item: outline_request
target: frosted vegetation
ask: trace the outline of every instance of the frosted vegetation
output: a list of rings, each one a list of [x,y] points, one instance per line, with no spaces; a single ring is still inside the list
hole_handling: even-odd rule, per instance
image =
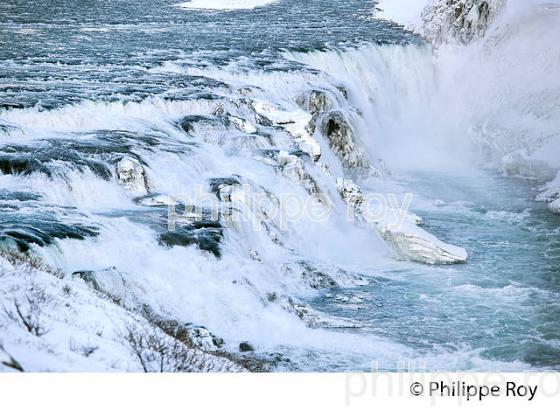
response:
[[[3,303],[2,327],[3,341],[0,345],[0,358],[4,370],[21,371],[45,370],[54,371],[81,371],[85,369],[92,371],[177,372],[231,372],[246,371],[247,363],[234,363],[215,349],[208,354],[201,350],[213,344],[211,335],[202,333],[205,329],[188,328],[172,321],[164,321],[147,310],[137,311],[127,309],[124,301],[99,286],[95,291],[88,287],[87,282],[79,281],[64,280],[62,272],[54,270],[36,260],[3,251],[0,255],[0,293]],[[205,336],[210,341],[206,344]]]

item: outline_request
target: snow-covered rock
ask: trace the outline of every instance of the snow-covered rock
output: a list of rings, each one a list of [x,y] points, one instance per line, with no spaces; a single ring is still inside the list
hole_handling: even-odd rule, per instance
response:
[[[260,100],[253,100],[252,106],[256,114],[271,121],[273,125],[278,126],[283,128],[293,137],[294,141],[302,151],[308,154],[314,161],[318,161],[321,157],[321,148],[319,142],[308,132],[308,126],[312,118],[311,114],[301,109],[292,111],[283,110],[266,101]]]
[[[556,214],[559,214],[560,216],[560,198],[559,198],[550,203],[549,203],[548,207],[550,211]]]
[[[339,193],[346,203],[352,207],[356,211],[360,213],[364,210],[361,209],[365,199],[363,194],[359,186],[352,181],[348,179],[341,178],[337,178],[336,183],[337,189]]]
[[[334,108],[334,103],[330,96],[328,95],[326,91],[320,90],[312,90],[307,93],[300,96],[297,100],[298,105],[303,109],[307,111],[314,117],[320,114],[328,112]]]
[[[507,0],[380,0],[376,6],[377,16],[400,23],[409,29],[422,35],[436,46],[445,43],[453,43],[466,44],[472,41],[483,37],[495,17],[502,9]]]
[[[253,134],[257,132],[257,128],[247,120],[243,118],[231,115],[227,118],[234,124],[236,128],[245,133],[249,134]]]
[[[422,12],[423,28],[422,34],[436,45],[451,41],[455,41],[466,44],[472,41],[483,37],[493,19],[501,10],[506,0],[437,0],[427,6]]]
[[[317,182],[309,174],[305,169],[303,161],[297,156],[286,151],[281,151],[277,154],[276,159],[277,163],[282,175],[295,182],[299,183],[311,194],[316,194],[320,192]]]
[[[406,221],[399,226],[395,226],[391,224],[380,224],[379,231],[381,235],[394,249],[400,256],[418,262],[429,264],[448,264],[461,263],[467,260],[467,252],[463,248],[447,244],[443,242],[430,233],[408,221]]]
[[[263,262],[262,258],[257,250],[253,249],[249,250],[249,256],[252,260],[256,262],[261,263]]]
[[[282,267],[282,273],[298,284],[304,285],[312,289],[325,289],[337,287],[340,284],[328,274],[303,261],[301,261],[294,263],[289,263]]]
[[[552,179],[555,175],[555,169],[550,165],[544,161],[529,158],[525,155],[519,152],[508,154],[502,158],[502,167],[504,174],[512,176],[519,176],[528,178],[532,178],[543,181]]]
[[[560,172],[558,172],[556,178],[549,182],[543,187],[543,192],[536,196],[536,201],[542,202],[546,202],[550,203],[560,198]]]
[[[557,187],[545,188],[545,191],[537,195],[535,199],[538,202],[546,202],[548,203],[552,202],[558,198],[560,198],[560,186],[555,186]]]
[[[358,149],[356,145],[354,132],[351,125],[342,113],[338,111],[332,111],[320,117],[321,125],[321,132],[327,140],[331,149],[339,158],[344,166],[351,169],[368,168],[369,164],[364,155]]]
[[[310,328],[336,328],[340,329],[349,328],[359,328],[364,326],[356,321],[349,319],[337,317],[320,312],[306,304],[294,300],[288,297],[282,297],[279,302],[286,310],[295,314]]]
[[[123,157],[116,165],[117,180],[122,186],[130,192],[136,195],[148,195],[148,186],[146,174],[144,168],[137,159],[127,157]]]
[[[407,219],[415,225],[422,225],[423,223],[423,218],[411,212],[410,211],[407,215]]]
[[[204,327],[198,326],[190,326],[188,329],[189,336],[196,347],[203,351],[208,352],[213,352],[221,350],[224,343],[222,339],[215,336],[209,330]]]
[[[247,194],[243,188],[238,177],[236,176],[226,178],[214,178],[210,180],[210,187],[212,192],[223,202],[244,203],[248,200]]]
[[[374,222],[381,236],[401,257],[422,263],[431,264],[449,264],[465,262],[467,258],[467,252],[462,248],[444,243],[433,235],[418,226],[422,223],[422,219],[414,214],[404,210],[389,209],[384,218],[378,221],[369,221],[367,215],[362,219],[369,223]],[[339,178],[336,183],[338,191],[347,204],[356,215],[363,216],[368,211],[365,206],[365,197],[359,186],[350,180]],[[404,217],[399,218],[400,213]]]
[[[532,178],[541,181],[551,180],[542,189],[544,191],[537,195],[535,200],[539,202],[547,202],[549,210],[556,214],[560,214],[560,171],[554,179],[555,172],[555,168],[548,163],[542,160],[527,158],[519,153],[515,153],[506,156],[503,161],[503,170],[506,175],[523,176],[521,177]]]
[[[356,146],[354,132],[350,123],[345,117],[342,112],[335,110],[335,100],[325,90],[312,90],[297,99],[298,105],[303,109],[309,112],[312,116],[307,128],[310,134],[314,134],[318,128],[321,133],[326,139],[330,148],[339,158],[344,166],[348,168],[367,168],[368,164],[363,153],[359,152]]]
[[[137,204],[141,205],[146,206],[165,206],[174,205],[178,202],[173,197],[169,195],[159,194],[155,194],[146,196],[135,199]]]

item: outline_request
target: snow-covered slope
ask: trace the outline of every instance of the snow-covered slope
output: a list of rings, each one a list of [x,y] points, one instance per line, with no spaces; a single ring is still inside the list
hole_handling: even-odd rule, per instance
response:
[[[431,0],[380,0],[376,5],[376,17],[396,22],[403,25],[408,29],[414,31],[418,31],[422,26],[422,12]]]
[[[157,320],[145,312],[138,312],[127,308],[121,300],[99,291],[93,290],[80,278],[63,278],[59,272],[39,262],[20,255],[2,251],[0,258],[0,371],[135,371],[163,372],[183,371],[196,372],[245,371],[243,367],[224,357],[203,352],[204,344],[199,342],[204,339],[203,329],[193,329],[189,334],[181,333],[182,326],[174,322]]]

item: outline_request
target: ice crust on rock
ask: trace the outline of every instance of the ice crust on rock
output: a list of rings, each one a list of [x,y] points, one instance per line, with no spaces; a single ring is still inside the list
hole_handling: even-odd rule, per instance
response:
[[[308,125],[313,117],[302,109],[291,111],[283,110],[266,101],[255,99],[252,103],[253,108],[259,117],[269,120],[275,126],[284,128],[293,138],[302,151],[308,154],[314,161],[318,161],[321,157],[321,148],[319,142],[308,132]]]
[[[423,229],[406,220],[401,226],[395,227],[391,224],[380,224],[379,231],[381,235],[395,250],[402,257],[418,262],[432,265],[441,264],[452,264],[465,262],[467,259],[467,252],[463,248],[445,243]]]
[[[548,205],[549,210],[554,213],[560,215],[560,198],[552,202]]]
[[[466,44],[483,37],[495,17],[503,8],[506,0],[381,0],[377,5],[377,16],[398,22],[407,28],[419,33],[436,45],[452,42]]]
[[[339,158],[345,167],[352,169],[366,169],[369,165],[363,154],[359,150],[356,146],[354,132],[350,124],[341,112],[337,111],[332,111],[325,114],[320,118],[321,122],[321,127],[322,133],[327,140],[331,149]]]
[[[148,186],[146,174],[144,168],[137,159],[128,157],[124,157],[116,164],[116,171],[118,182],[126,189],[130,192],[136,195],[148,195]]]
[[[402,257],[416,262],[433,265],[438,264],[452,264],[465,262],[468,256],[465,249],[445,243],[418,226],[422,222],[421,218],[408,212],[399,220],[389,211],[384,219],[375,223],[381,237]],[[365,198],[359,186],[350,180],[339,178],[337,182],[338,192],[355,213],[363,217],[363,213],[367,211],[364,207]]]

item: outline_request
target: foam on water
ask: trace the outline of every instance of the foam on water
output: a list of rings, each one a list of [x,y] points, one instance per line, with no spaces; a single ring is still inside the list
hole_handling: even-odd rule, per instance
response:
[[[291,360],[284,368],[296,370],[332,370],[367,369],[375,359],[382,369],[395,369],[402,360],[425,361],[430,369],[524,370],[530,368],[558,368],[555,309],[543,311],[558,295],[558,221],[530,201],[534,187],[530,181],[507,181],[474,169],[478,154],[465,130],[472,128],[471,117],[449,102],[431,47],[405,41],[409,36],[393,26],[354,18],[348,10],[363,3],[340,4],[338,34],[352,29],[361,34],[359,46],[317,43],[314,36],[278,41],[279,33],[271,33],[270,48],[235,49],[221,36],[193,51],[183,40],[170,36],[168,45],[147,35],[140,40],[147,49],[128,51],[126,57],[107,56],[108,61],[75,62],[69,54],[65,63],[30,61],[19,56],[16,63],[4,63],[26,104],[0,110],[1,141],[7,174],[0,176],[1,189],[40,194],[39,207],[56,206],[59,214],[96,228],[96,235],[78,239],[54,239],[52,246],[32,246],[32,250],[69,275],[77,271],[99,271],[113,268],[127,284],[122,300],[135,306],[146,305],[166,316],[204,326],[226,340],[226,348],[235,351],[240,341],[250,341],[260,353],[280,352]],[[197,246],[170,246],[160,239],[166,228],[167,206],[148,206],[118,181],[115,164],[123,158],[132,158],[142,165],[152,195],[195,194],[198,186],[209,194],[212,178],[242,178],[243,182],[276,198],[288,193],[303,201],[309,198],[308,187],[299,179],[304,172],[330,200],[332,215],[322,224],[303,217],[280,228],[257,232],[248,224],[219,222],[220,257]],[[366,192],[414,192],[413,210],[423,217],[426,228],[444,240],[465,247],[472,257],[468,264],[451,267],[424,266],[397,258],[372,228],[347,222],[344,202],[337,191],[336,178],[353,177]],[[348,120],[356,137],[356,146],[378,170],[361,173],[344,167],[321,132],[307,133],[312,114],[302,108],[301,96],[312,90],[321,90]],[[79,28],[81,35],[98,36],[99,46],[112,45],[112,33],[119,28],[146,34],[146,20],[132,24],[89,24]],[[288,174],[269,158],[279,151],[301,155],[301,173]],[[294,308],[299,303],[336,329],[307,326]],[[174,10],[194,24],[208,24],[208,13]],[[330,171],[300,152],[315,143],[321,148],[321,161]],[[269,16],[282,16],[283,6],[300,9],[297,1],[285,1],[270,6]],[[399,45],[362,44],[367,33],[396,41]],[[262,9],[254,9],[250,18],[237,11],[229,17],[246,23],[261,18]],[[35,146],[45,157],[41,167],[29,160]],[[310,274],[315,282],[334,277],[337,286],[310,284]],[[109,175],[92,172],[98,163],[107,167]],[[260,112],[268,112],[270,123],[257,123]],[[29,68],[29,78],[16,78],[21,67]],[[36,89],[37,78],[47,77],[45,89]],[[17,212],[33,212],[10,199]],[[4,81],[6,101],[15,95]],[[57,76],[74,75],[74,81],[61,82]],[[525,270],[530,262],[536,264],[531,276]],[[240,44],[253,44],[239,32]],[[281,17],[270,24],[281,28]],[[320,11],[322,2],[309,2]]]

